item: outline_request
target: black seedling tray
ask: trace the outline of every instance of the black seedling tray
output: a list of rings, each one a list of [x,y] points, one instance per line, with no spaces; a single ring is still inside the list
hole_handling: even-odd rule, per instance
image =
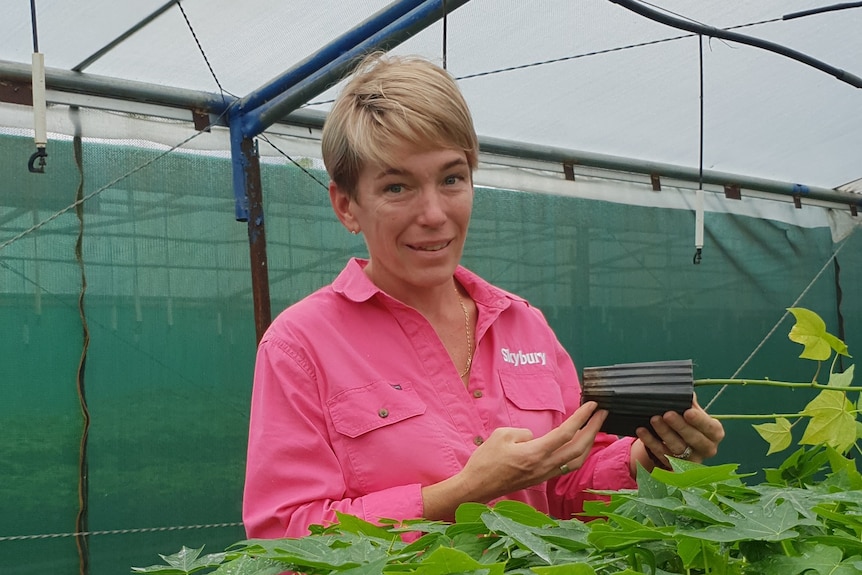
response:
[[[682,413],[692,406],[693,398],[692,360],[687,360],[663,361],[620,364],[605,366],[584,368],[583,375],[582,403],[595,400],[599,407],[608,411],[608,416],[603,425],[602,431],[621,436],[635,436],[635,430],[640,426],[652,431],[649,421],[652,416],[659,415],[671,410]]]

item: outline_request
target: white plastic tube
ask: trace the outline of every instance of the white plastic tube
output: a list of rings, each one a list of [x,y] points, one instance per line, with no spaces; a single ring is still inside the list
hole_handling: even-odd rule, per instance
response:
[[[704,228],[704,191],[700,189],[696,191],[695,204],[695,247],[700,250],[703,246]]]
[[[37,148],[43,148],[47,146],[46,107],[46,90],[44,60],[44,54],[36,52],[32,54],[32,84],[35,142]]]

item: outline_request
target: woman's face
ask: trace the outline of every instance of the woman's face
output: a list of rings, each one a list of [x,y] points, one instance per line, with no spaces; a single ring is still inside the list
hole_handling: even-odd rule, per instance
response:
[[[365,271],[376,285],[391,295],[403,301],[421,290],[449,284],[461,257],[472,210],[473,197],[472,174],[464,151],[451,149],[421,150],[407,146],[395,157],[392,166],[367,166],[359,173],[354,200],[331,184],[330,194],[337,213],[348,229],[362,231],[371,257]]]

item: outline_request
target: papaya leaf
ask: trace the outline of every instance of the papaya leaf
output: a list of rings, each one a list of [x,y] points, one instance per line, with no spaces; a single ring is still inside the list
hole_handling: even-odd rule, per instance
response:
[[[723,502],[734,510],[736,514],[727,516],[729,520],[733,522],[733,526],[713,525],[701,530],[691,531],[686,531],[686,535],[697,538],[717,542],[733,542],[744,540],[778,541],[794,538],[800,535],[794,528],[807,522],[805,519],[800,519],[796,511],[790,503],[784,502],[774,507],[766,508],[758,504],[735,502],[722,498]]]
[[[852,358],[848,351],[848,347],[845,342],[833,335],[827,332],[824,337],[824,338],[833,350],[834,350],[839,354],[849,358]]]
[[[558,522],[545,514],[540,512],[533,507],[525,503],[514,500],[503,500],[496,503],[493,507],[493,511],[498,514],[518,522],[518,523],[534,527],[542,527],[556,524]]]
[[[859,573],[859,557],[855,556],[843,561],[842,550],[819,544],[811,548],[807,548],[798,556],[790,556],[776,555],[755,565],[758,573],[769,575],[797,575],[803,573],[815,572],[820,575],[850,575]]]
[[[848,513],[842,507],[837,505],[823,504],[813,507],[813,511],[819,516],[832,521],[842,526],[849,532],[855,533],[858,537],[862,536],[862,516]]]
[[[667,528],[656,528],[644,525],[636,521],[617,514],[610,514],[608,518],[613,520],[616,525],[603,522],[595,522],[591,524],[592,530],[587,540],[599,550],[608,550],[619,549],[639,545],[643,542],[650,541],[671,539],[672,536]]]
[[[802,344],[804,348],[799,357],[819,361],[828,360],[832,353],[833,345],[844,343],[827,333],[825,322],[813,311],[803,308],[787,308],[796,317],[796,323],[791,329],[788,336],[791,341]],[[846,355],[846,344],[843,349]]]
[[[389,541],[400,540],[399,534],[383,528],[352,515],[336,511],[336,515],[342,532],[360,534]]]
[[[282,563],[264,558],[256,558],[246,555],[242,555],[237,558],[221,565],[218,569],[208,575],[278,575],[284,572],[286,566]]]
[[[221,564],[226,557],[226,553],[220,553],[210,554],[200,557],[200,555],[204,547],[196,548],[189,548],[184,546],[177,553],[170,555],[159,555],[165,561],[166,565],[156,565],[142,568],[134,567],[131,570],[136,573],[146,573],[166,575],[174,575],[189,574],[202,569],[215,567]]]
[[[792,441],[791,423],[785,418],[779,417],[772,423],[766,423],[752,426],[757,432],[769,445],[767,455],[782,451],[791,445]]]
[[[842,373],[831,373],[828,383],[829,386],[842,387],[848,387],[852,385],[854,370],[855,365],[851,365]],[[861,387],[858,391],[862,391]]]
[[[685,566],[690,566],[696,558],[701,552],[703,547],[703,542],[700,540],[682,536],[682,537],[677,538],[677,551]]]
[[[595,575],[595,570],[589,564],[583,563],[570,563],[550,566],[535,566],[530,569],[539,575]],[[625,572],[623,572],[617,575],[625,575]],[[632,570],[630,573],[635,574]]]
[[[815,513],[811,509],[813,506],[818,504],[823,496],[813,490],[793,487],[763,484],[756,486],[756,490],[760,493],[758,504],[764,507],[771,508],[783,502],[787,502],[791,504],[800,516],[806,517],[808,523],[816,517]]]
[[[739,476],[735,472],[739,465],[734,463],[711,466],[680,460],[672,460],[676,471],[672,472],[657,468],[653,472],[653,477],[665,484],[681,488],[709,485],[723,481],[738,480]]]
[[[547,564],[552,564],[551,554],[552,549],[549,543],[539,537],[532,532],[528,526],[492,510],[482,515],[483,521],[491,531],[505,534],[517,542],[520,547],[530,550]]]
[[[479,562],[460,550],[444,547],[440,547],[424,557],[423,561],[411,572],[415,575],[443,575],[459,573],[484,573],[490,575],[500,575],[504,573],[505,564],[501,563],[486,565]]]
[[[374,546],[366,539],[356,539],[348,546],[339,546],[327,544],[338,541],[338,537],[330,536],[310,536],[296,539],[257,539],[248,541],[250,551],[255,555],[289,563],[299,566],[328,570],[342,570],[355,567],[365,562],[370,562],[387,555],[386,549]]]
[[[482,515],[492,508],[491,506],[484,504],[472,502],[466,502],[458,506],[455,513],[455,519],[456,523],[474,523],[481,522]]]
[[[822,391],[804,408],[803,413],[811,418],[799,443],[803,445],[827,445],[842,453],[846,452],[856,441],[856,421],[853,404],[848,400],[843,392],[827,390]]]

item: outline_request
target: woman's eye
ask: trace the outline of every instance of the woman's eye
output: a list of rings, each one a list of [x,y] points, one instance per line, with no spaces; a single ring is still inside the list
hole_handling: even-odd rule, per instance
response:
[[[403,186],[400,184],[393,184],[386,187],[386,191],[388,192],[395,193],[399,193],[403,191]]]
[[[449,175],[451,176],[447,176],[444,180],[445,185],[454,185],[459,181],[459,177],[454,175]]]

